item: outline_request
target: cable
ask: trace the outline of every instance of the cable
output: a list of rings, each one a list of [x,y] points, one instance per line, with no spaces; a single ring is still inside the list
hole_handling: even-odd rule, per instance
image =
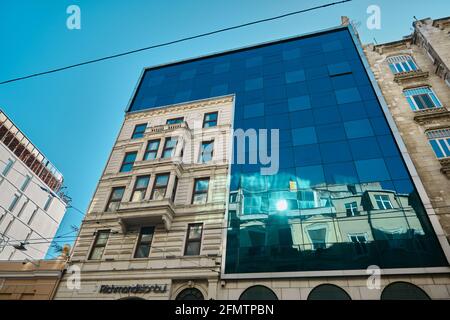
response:
[[[81,66],[116,58],[140,52],[153,49],[171,45],[191,40],[208,36],[219,33],[242,28],[257,24],[279,19],[324,8],[346,3],[353,0],[341,0],[343,1],[334,2],[301,10],[296,11],[285,14],[263,19],[257,20],[250,22],[220,29],[200,34],[162,43],[141,48],[120,53],[78,63],[42,72],[40,72],[24,76],[7,80],[0,82],[0,85],[35,77],[57,72]]]

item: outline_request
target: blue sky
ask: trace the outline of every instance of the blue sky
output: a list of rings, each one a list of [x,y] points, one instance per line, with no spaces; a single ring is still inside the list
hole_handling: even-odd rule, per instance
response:
[[[380,0],[354,0],[349,3],[287,18],[145,52],[0,86],[0,106],[63,173],[74,206],[85,211],[89,203],[121,125],[126,107],[143,67],[164,63],[324,29],[339,25],[341,16],[346,15],[358,23],[362,41],[367,44],[375,39],[379,43],[396,40],[410,33],[413,15],[420,19],[428,17],[438,18],[450,15],[450,2],[446,0],[409,0],[406,6],[404,1]],[[289,0],[277,1],[260,0],[194,1],[136,1],[103,0],[14,1],[2,0],[0,4],[0,81],[154,44],[327,3],[332,1]],[[66,26],[66,8],[74,3],[81,8],[81,30],[68,30]],[[369,5],[378,5],[381,9],[382,29],[368,30],[365,23],[368,17],[366,10]],[[82,216],[73,209],[69,209],[57,234],[65,234],[71,231],[71,225],[80,225]],[[75,238],[64,238],[70,244]],[[48,258],[55,252],[49,251]]]

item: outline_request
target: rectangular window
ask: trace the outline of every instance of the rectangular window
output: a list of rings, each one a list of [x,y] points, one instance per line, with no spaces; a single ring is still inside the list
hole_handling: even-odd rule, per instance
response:
[[[177,142],[178,139],[173,137],[169,138],[166,138],[162,154],[162,158],[164,159],[171,158],[174,154],[176,148]]]
[[[20,189],[20,190],[24,192],[27,188],[31,180],[31,177],[27,175],[25,178],[25,179]]]
[[[151,198],[153,200],[160,200],[164,199],[167,189],[167,187],[169,179],[170,174],[158,174],[155,179],[154,185]]]
[[[359,215],[357,202],[352,202],[350,203],[346,203],[345,205],[347,217],[351,217]]]
[[[147,145],[144,156],[144,160],[153,160],[157,158],[158,149],[159,149],[160,140],[159,139],[157,140],[152,140],[147,143]]]
[[[138,243],[136,249],[134,256],[134,258],[148,258],[149,256],[152,241],[154,232],[154,227],[142,227],[140,231]]]
[[[137,153],[138,152],[128,152],[130,153],[126,153],[121,167],[120,170],[120,172],[130,172],[133,168],[134,163],[136,159]]]
[[[439,108],[443,106],[432,89],[428,87],[422,87],[420,88],[410,89],[404,91],[404,94],[413,111],[435,108]]]
[[[200,255],[201,247],[202,232],[203,228],[203,224],[199,223],[201,224],[189,224],[188,226],[186,242],[184,255],[189,256],[191,256]]]
[[[392,204],[388,195],[375,195],[375,199],[378,207],[380,210],[386,210],[393,209],[393,208]]]
[[[418,69],[416,64],[412,58],[413,57],[407,56],[394,56],[396,57],[391,57],[387,59],[387,61],[391,70],[394,74],[408,72],[415,71]]]
[[[203,124],[203,128],[216,127],[217,125],[218,112],[213,112],[209,113],[206,113],[204,116]]]
[[[168,119],[166,122],[166,124],[170,125],[174,124],[178,124],[184,122],[184,117],[180,117],[178,118]]]
[[[450,157],[450,129],[441,129],[439,130],[435,130],[427,132],[427,136],[429,140],[429,142],[435,154],[438,159],[442,159]]]
[[[6,176],[8,174],[12,167],[14,163],[15,162],[11,159],[8,159],[8,160],[5,167],[2,172],[3,175]]]
[[[348,235],[348,236],[350,240],[354,245],[357,255],[365,255],[368,253],[367,242],[367,236],[364,234],[354,234],[352,235]]]
[[[89,257],[89,260],[100,260],[102,257],[109,237],[110,231],[111,230],[100,230],[102,231],[98,231]]]
[[[194,180],[194,187],[192,199],[192,204],[205,204],[207,203],[209,184],[209,178],[199,178]]]
[[[212,161],[213,157],[214,143],[214,141],[206,141],[202,142],[200,150],[199,161],[200,163],[204,163]]]
[[[327,232],[326,227],[319,227],[321,228],[308,229],[308,234],[310,238],[313,250],[322,249],[326,249],[326,234]]]
[[[122,201],[123,195],[124,195],[125,187],[116,187],[112,189],[112,191],[106,209],[107,212],[111,212],[117,210],[121,201]]]
[[[53,196],[49,195],[45,203],[44,208],[43,206],[44,211],[47,211],[49,208],[53,200]]]
[[[146,122],[145,124],[140,124],[135,126],[131,139],[135,139],[142,138],[144,135],[145,131],[147,127],[147,126]]]
[[[12,201],[9,206],[8,209],[8,211],[12,212],[15,208],[20,198],[20,195],[14,194]]]
[[[144,200],[147,188],[149,183],[150,177],[151,176],[141,176],[136,178],[136,180],[132,194],[131,198],[131,202],[138,202]]]

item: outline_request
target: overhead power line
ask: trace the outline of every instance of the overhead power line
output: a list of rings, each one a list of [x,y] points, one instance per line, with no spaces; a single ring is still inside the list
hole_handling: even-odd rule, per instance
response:
[[[253,21],[212,31],[178,39],[137,49],[124,52],[103,57],[78,63],[58,68],[32,74],[7,80],[0,82],[0,85],[18,81],[40,76],[86,65],[95,63],[120,57],[129,55],[140,52],[171,45],[216,34],[224,32],[238,29],[262,23],[276,20],[324,8],[346,3],[353,0],[344,0],[340,1],[334,2],[292,12],[268,18]]]

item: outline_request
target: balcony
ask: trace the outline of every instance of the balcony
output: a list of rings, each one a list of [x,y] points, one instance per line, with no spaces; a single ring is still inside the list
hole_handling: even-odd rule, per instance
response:
[[[424,79],[428,78],[429,74],[429,72],[425,72],[421,70],[415,70],[417,71],[403,72],[395,74],[394,79],[394,81],[400,84],[402,84],[411,80],[417,80]]]
[[[136,202],[121,202],[116,211],[117,216],[122,227],[122,231],[125,233],[129,227],[150,224],[148,225],[164,224],[166,230],[170,230],[171,225],[174,217],[173,202],[169,199],[164,199],[160,200],[151,200]]]
[[[180,122],[182,123],[160,125],[147,128],[145,135],[148,136],[156,134],[165,133],[172,131],[178,130],[182,129],[189,130],[189,126],[188,126],[187,122]]]
[[[450,119],[450,111],[448,111],[446,107],[441,107],[439,108],[433,108],[416,111],[415,110],[414,121],[420,125],[437,123],[441,123],[443,121],[441,120],[446,120]]]
[[[441,165],[441,172],[447,176],[449,179],[450,177],[450,158],[444,158],[446,159],[441,159],[439,160]]]

